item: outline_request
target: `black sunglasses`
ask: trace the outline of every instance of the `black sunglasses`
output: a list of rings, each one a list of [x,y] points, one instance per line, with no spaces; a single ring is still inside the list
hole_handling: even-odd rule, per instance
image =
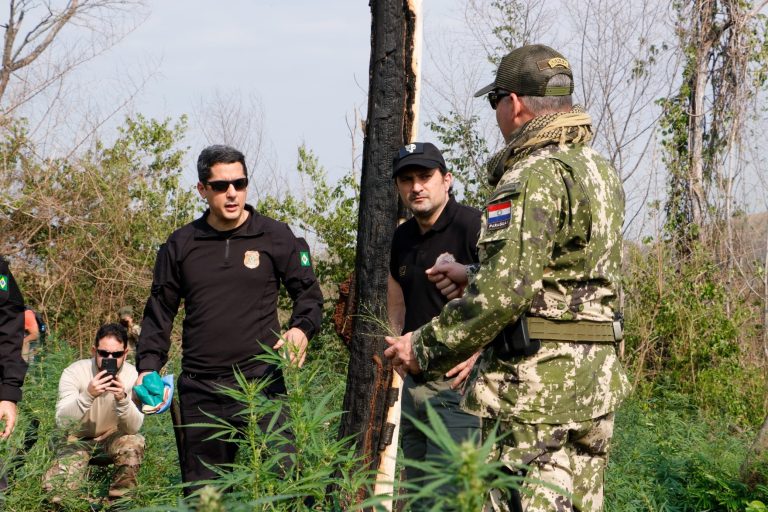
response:
[[[494,90],[488,93],[488,98],[490,105],[493,110],[496,110],[498,103],[504,98],[510,95],[511,92],[499,89],[498,90]]]
[[[125,353],[125,351],[116,351],[112,352],[107,350],[97,349],[97,353],[103,358],[110,358],[108,357],[118,358],[122,357]]]
[[[236,191],[241,191],[247,188],[248,184],[248,177],[231,180],[227,180],[207,181],[206,183],[213,191],[220,192],[224,192],[229,189],[230,185],[234,186]]]

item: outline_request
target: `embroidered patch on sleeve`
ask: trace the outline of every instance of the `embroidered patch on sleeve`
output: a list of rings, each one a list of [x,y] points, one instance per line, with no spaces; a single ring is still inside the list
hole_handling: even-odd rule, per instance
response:
[[[495,230],[504,228],[509,225],[511,217],[511,201],[505,201],[503,202],[495,203],[488,206],[486,211],[487,221],[487,230]]]
[[[0,291],[3,291],[7,292],[8,290],[8,284],[9,280],[7,275],[0,274]]]
[[[311,260],[310,255],[308,251],[300,251],[299,255],[300,261],[300,265],[303,267],[310,267],[311,265]]]

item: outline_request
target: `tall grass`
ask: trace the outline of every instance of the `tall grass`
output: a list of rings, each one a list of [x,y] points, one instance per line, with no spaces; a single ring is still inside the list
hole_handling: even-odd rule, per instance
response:
[[[698,409],[694,398],[675,392],[666,392],[651,400],[634,397],[625,404],[616,415],[615,442],[607,473],[606,490],[606,512],[655,511],[745,511],[751,506],[753,511],[758,511],[762,503],[768,503],[768,488],[759,486],[751,490],[738,480],[739,469],[755,433],[738,430],[725,410],[721,415],[707,416]]]
[[[263,400],[259,389],[265,384],[242,381],[239,389],[226,392],[246,403],[245,412],[253,420],[262,416],[270,417],[284,407],[297,449],[287,472],[275,447],[284,441],[283,432],[276,430],[259,431],[254,420],[243,432],[238,458],[228,472],[195,497],[184,502],[170,415],[146,416],[142,432],[148,442],[137,489],[122,502],[123,510],[182,511],[235,511],[358,510],[365,506],[380,509],[381,498],[356,503],[357,490],[372,488],[374,474],[358,471],[351,442],[337,438],[346,371],[346,349],[329,333],[316,338],[304,369],[284,368],[289,395],[283,403]],[[659,391],[650,398],[637,394],[618,411],[614,447],[607,471],[606,511],[733,511],[766,512],[768,488],[749,489],[738,481],[738,470],[754,434],[730,420],[727,409],[719,415],[701,413],[696,400],[678,392]],[[0,445],[0,455],[6,463],[12,462],[8,489],[2,497],[4,510],[16,512],[52,510],[41,487],[42,476],[53,460],[53,447],[58,438],[54,422],[57,383],[62,370],[80,356],[66,343],[52,336],[38,361],[28,372],[17,428],[10,440]],[[433,510],[477,512],[489,487],[508,487],[517,484],[517,479],[487,459],[493,440],[477,445],[455,443],[432,411],[427,422],[417,426],[444,448],[447,455],[442,464],[405,461],[426,471],[425,481],[404,483],[397,501],[406,511],[426,496],[434,500]],[[66,496],[63,510],[88,511],[89,501],[106,495],[110,469],[94,468],[80,492]],[[24,441],[31,438],[33,419],[39,422],[37,442],[25,453]],[[441,495],[434,490],[447,482],[460,490],[454,495]],[[211,417],[225,438],[234,434],[231,427]],[[268,354],[266,359],[282,364],[278,354]]]

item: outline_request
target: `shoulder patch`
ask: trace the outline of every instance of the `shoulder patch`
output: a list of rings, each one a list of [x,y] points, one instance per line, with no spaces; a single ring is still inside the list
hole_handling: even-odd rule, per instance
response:
[[[300,265],[303,267],[310,267],[311,265],[311,260],[309,251],[300,251],[299,253]]]
[[[505,228],[509,225],[511,217],[511,201],[508,200],[488,205],[486,210],[487,228],[489,230],[495,230]]]
[[[0,275],[0,291],[7,292],[9,289],[9,279],[7,275],[1,274]]]

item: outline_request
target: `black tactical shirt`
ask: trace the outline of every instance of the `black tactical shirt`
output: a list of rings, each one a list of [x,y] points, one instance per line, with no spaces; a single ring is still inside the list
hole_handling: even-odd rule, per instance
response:
[[[272,346],[282,331],[277,314],[277,302],[281,284],[285,286],[293,304],[289,327],[298,327],[310,339],[319,330],[323,297],[312,269],[308,245],[304,240],[293,235],[288,225],[258,214],[250,205],[245,205],[250,215],[244,224],[231,231],[217,231],[206,222],[207,212],[200,218],[174,232],[158,252],[151,293],[145,308],[138,346],[138,371],[157,371],[167,362],[173,321],[183,298],[185,312],[182,337],[182,370],[191,373],[209,375],[231,375],[235,365],[249,376],[258,376],[267,370],[252,360],[253,356],[264,352],[261,344]]]
[[[21,390],[27,367],[21,356],[22,345],[24,334],[24,302],[23,297],[12,275],[5,259],[0,256],[0,400],[18,402],[21,398]]]
[[[400,225],[395,232],[391,248],[390,273],[402,288],[405,305],[405,317],[403,333],[410,332],[423,325],[439,314],[447,300],[427,277],[424,271],[433,266],[438,256],[446,252],[452,254],[456,261],[463,264],[469,264],[478,262],[477,242],[481,224],[481,211],[460,204],[451,196],[443,211],[431,229],[422,235],[416,219],[412,218]]]

